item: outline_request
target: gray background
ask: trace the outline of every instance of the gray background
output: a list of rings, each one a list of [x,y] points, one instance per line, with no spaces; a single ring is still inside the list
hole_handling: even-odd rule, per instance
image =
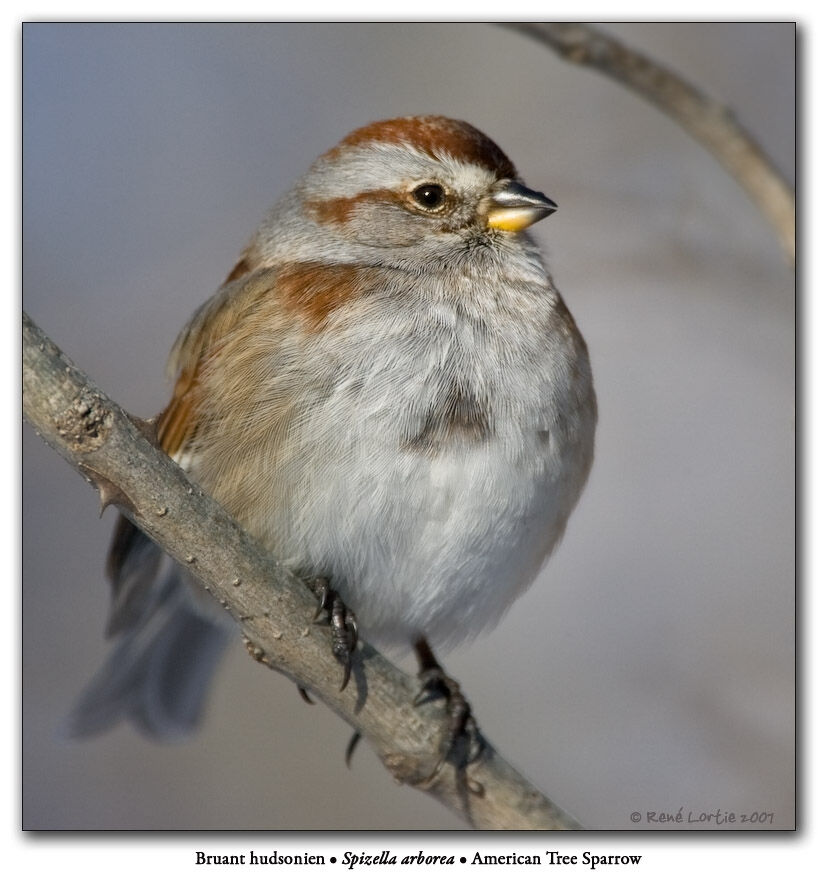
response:
[[[794,821],[794,284],[774,237],[746,196],[705,151],[650,105],[597,74],[567,65],[544,48],[498,26],[450,24],[28,25],[24,29],[24,307],[74,360],[132,413],[151,416],[166,403],[164,360],[178,329],[221,280],[267,207],[316,156],[353,128],[370,120],[411,113],[441,113],[467,119],[501,143],[528,182],[558,201],[559,212],[534,230],[550,254],[554,275],[589,344],[601,406],[596,465],[564,542],[542,577],[492,634],[446,658],[475,706],[481,726],[506,757],[590,828],[632,828],[632,811],[768,811],[779,829]],[[364,745],[349,772],[342,759],[348,728],[321,706],[307,707],[289,683],[251,662],[238,644],[220,673],[205,725],[194,740],[179,746],[157,746],[124,727],[90,742],[67,742],[58,731],[74,696],[103,657],[107,590],[101,571],[114,513],[98,520],[96,494],[26,427],[23,466],[23,749],[24,825],[29,828],[460,829],[458,820],[425,796],[396,786]],[[678,70],[734,110],[791,181],[794,176],[794,27],[786,24],[619,24],[606,29]]]

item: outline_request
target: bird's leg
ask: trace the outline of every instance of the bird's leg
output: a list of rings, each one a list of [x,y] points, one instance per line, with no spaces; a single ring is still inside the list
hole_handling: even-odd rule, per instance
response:
[[[425,638],[420,638],[413,645],[420,667],[418,676],[421,687],[413,702],[416,706],[442,696],[446,702],[448,723],[440,759],[428,780],[433,778],[448,759],[454,764],[463,782],[472,794],[482,795],[482,786],[467,779],[464,769],[481,755],[484,743],[467,701],[457,681],[447,675],[436,658]],[[352,755],[360,739],[360,733],[355,731],[347,747],[346,760],[349,766]]]
[[[415,699],[415,706],[432,699],[437,695],[445,697],[449,722],[443,760],[451,758],[455,765],[461,768],[477,759],[481,754],[483,747],[483,741],[469,705],[457,681],[448,676],[440,665],[425,638],[421,638],[414,643],[414,650],[420,666],[419,675],[421,689]]]
[[[352,654],[357,646],[358,638],[357,622],[354,613],[346,607],[338,593],[331,588],[327,579],[320,577],[314,579],[309,585],[318,598],[318,604],[314,618],[317,621],[325,616],[325,620],[319,622],[331,627],[333,655],[343,667],[343,677],[340,691],[344,690],[350,678]]]
[[[318,577],[306,582],[316,596],[318,601],[313,620],[331,628],[332,638],[332,653],[343,667],[343,677],[340,691],[344,690],[350,678],[352,654],[355,650],[358,640],[357,622],[353,612],[347,609],[337,592],[331,589],[328,578]],[[351,757],[360,738],[359,732],[354,732],[346,751],[346,764],[350,767]],[[314,704],[305,688],[299,685],[298,690],[302,698],[309,704]]]

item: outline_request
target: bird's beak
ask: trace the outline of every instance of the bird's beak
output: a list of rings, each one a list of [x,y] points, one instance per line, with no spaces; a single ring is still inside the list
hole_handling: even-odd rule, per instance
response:
[[[556,204],[542,193],[532,190],[513,180],[506,180],[499,184],[483,205],[483,211],[489,228],[515,232],[522,230],[553,213],[557,208]]]

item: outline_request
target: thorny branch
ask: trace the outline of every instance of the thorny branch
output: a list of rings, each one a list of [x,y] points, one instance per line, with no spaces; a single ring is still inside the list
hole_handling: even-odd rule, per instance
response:
[[[795,260],[795,193],[758,145],[733,117],[728,109],[709,98],[671,71],[591,26],[577,23],[513,22],[507,26],[548,45],[568,61],[589,66],[631,88],[674,119],[709,150],[747,192],[775,230],[790,265]]]
[[[397,780],[429,792],[478,829],[576,829],[578,824],[521,776],[487,742],[478,759],[462,770],[440,760],[441,745],[447,737],[447,719],[439,701],[413,706],[418,683],[365,644],[356,655],[349,687],[340,692],[341,670],[332,656],[329,633],[311,624],[316,598],[301,581],[278,564],[213,500],[204,494],[149,438],[146,431],[77,369],[24,313],[23,320],[23,412],[38,434],[99,490],[103,506],[113,503],[180,563],[191,570],[238,623],[252,656],[307,689],[360,732]]]

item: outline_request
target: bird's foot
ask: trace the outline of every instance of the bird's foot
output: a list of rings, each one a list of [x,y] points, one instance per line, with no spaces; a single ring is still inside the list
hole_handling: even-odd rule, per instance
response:
[[[434,655],[425,639],[416,641],[414,648],[420,664],[419,677],[421,688],[414,700],[416,706],[439,697],[445,698],[448,720],[448,725],[441,751],[441,758],[429,779],[437,774],[444,762],[449,761],[461,772],[480,757],[484,747],[484,741],[471,711],[470,705],[463,694],[458,682],[446,674]],[[477,795],[483,794],[479,783],[473,786],[468,787]]]
[[[343,667],[343,677],[340,691],[344,690],[348,683],[351,671],[352,655],[358,643],[358,629],[354,613],[346,607],[338,593],[330,588],[328,579],[320,577],[314,579],[310,585],[318,599],[318,603],[314,620],[330,627],[332,636],[332,652],[334,656]]]

